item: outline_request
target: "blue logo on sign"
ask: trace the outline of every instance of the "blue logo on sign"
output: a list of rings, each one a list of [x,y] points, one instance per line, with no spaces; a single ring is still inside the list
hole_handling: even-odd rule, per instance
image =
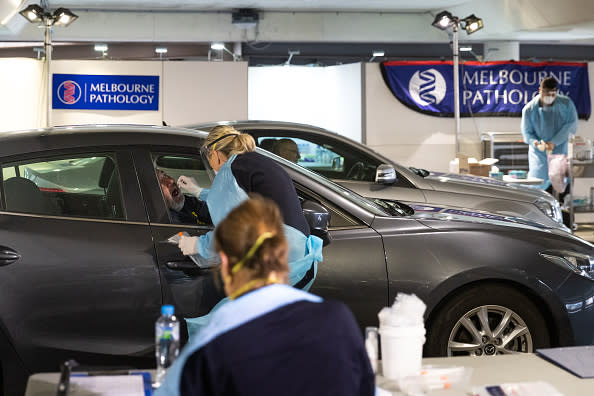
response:
[[[159,76],[134,76],[112,75],[87,75],[65,74],[53,74],[53,94],[52,109],[80,109],[103,110],[158,110],[159,102]]]
[[[430,104],[439,104],[444,99],[446,92],[446,83],[442,74],[432,67],[431,69],[415,72],[409,82],[409,92],[414,101],[425,107]]]

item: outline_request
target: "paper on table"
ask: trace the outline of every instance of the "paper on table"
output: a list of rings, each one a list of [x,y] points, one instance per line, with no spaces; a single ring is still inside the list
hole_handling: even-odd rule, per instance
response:
[[[145,387],[143,375],[128,375],[84,376],[73,376],[70,377],[68,396],[108,396],[112,395],[125,396],[145,396]]]
[[[540,381],[533,382],[528,382],[510,383],[488,386],[480,386],[472,388],[472,395],[475,396],[544,396],[542,395],[551,396],[563,396],[563,394],[558,391],[549,383]]]
[[[575,347],[567,347],[555,348],[537,349],[536,352],[539,356],[582,378],[594,378],[594,346],[577,346]]]

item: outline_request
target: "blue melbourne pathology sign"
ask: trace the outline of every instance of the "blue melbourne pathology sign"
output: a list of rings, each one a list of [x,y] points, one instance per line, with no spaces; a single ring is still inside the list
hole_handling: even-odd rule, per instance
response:
[[[52,97],[52,109],[61,109],[116,110],[142,110],[154,111],[158,110],[159,102],[159,76],[102,75],[60,74],[53,74]]]
[[[558,83],[560,93],[570,97],[574,103],[580,118],[589,119],[591,112],[588,71],[588,63],[552,62],[526,62],[503,61],[499,62],[465,62],[460,64],[459,72],[460,88],[460,116],[521,116],[522,108],[537,94],[540,83],[545,77],[554,77]],[[440,116],[454,116],[453,61],[395,61],[382,63],[382,72],[385,82],[397,99],[407,106],[422,113]]]

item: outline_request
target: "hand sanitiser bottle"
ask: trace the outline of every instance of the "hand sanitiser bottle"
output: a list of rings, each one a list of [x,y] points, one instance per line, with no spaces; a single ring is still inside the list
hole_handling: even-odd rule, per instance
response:
[[[158,319],[155,324],[156,365],[157,371],[155,380],[153,384],[155,388],[159,387],[163,381],[167,370],[172,364],[179,354],[180,336],[180,323],[174,315],[174,306],[170,305],[163,305],[161,309],[161,315]]]

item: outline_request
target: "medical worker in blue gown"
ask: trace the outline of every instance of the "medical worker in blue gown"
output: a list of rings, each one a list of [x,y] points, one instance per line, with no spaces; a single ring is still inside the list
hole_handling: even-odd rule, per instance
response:
[[[155,396],[196,395],[218,396],[223,395],[331,395],[342,396],[374,394],[374,376],[365,350],[363,338],[351,312],[343,303],[324,300],[317,296],[287,285],[288,276],[287,254],[290,249],[284,234],[286,230],[277,205],[269,199],[258,197],[245,201],[220,222],[214,233],[215,246],[221,261],[220,271],[226,293],[231,301],[215,312],[209,322],[195,337],[191,338],[167,373],[163,385],[156,391]]]
[[[524,141],[529,145],[529,176],[545,180],[538,188],[546,189],[551,185],[548,173],[548,167],[547,150],[555,154],[567,154],[569,137],[576,134],[578,117],[575,106],[570,98],[558,93],[558,83],[552,76],[542,80],[539,89],[539,94],[526,104],[522,111],[521,129]]]
[[[209,134],[201,150],[203,155],[216,174],[210,189],[201,189],[193,179],[183,176],[178,179],[179,186],[206,202],[215,228],[230,211],[248,198],[248,193],[257,193],[272,200],[279,206],[284,222],[284,232],[289,245],[288,259],[289,263],[289,285],[308,291],[316,276],[318,262],[322,260],[322,239],[311,235],[292,181],[288,174],[273,160],[255,152],[255,143],[251,135],[240,132],[230,126],[216,126]],[[178,245],[185,255],[197,254],[206,261],[215,261],[219,259],[214,249],[212,231],[199,237],[181,237]],[[215,306],[208,315],[195,318],[185,318],[188,325],[188,332],[190,337],[209,321],[210,315],[227,302],[226,298]]]

